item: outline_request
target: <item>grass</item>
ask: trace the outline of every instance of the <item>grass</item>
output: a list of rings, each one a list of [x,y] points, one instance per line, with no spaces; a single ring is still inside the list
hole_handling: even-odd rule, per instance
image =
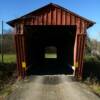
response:
[[[96,93],[100,96],[100,84],[94,84],[92,85],[89,86],[93,89],[93,91]]]
[[[91,80],[89,79],[91,78],[87,78],[84,82],[85,84],[89,86],[92,91],[97,95],[100,96],[100,82],[96,80],[98,79],[94,78]]]
[[[15,63],[16,61],[16,54],[4,54],[4,58],[3,56],[4,60],[4,63]],[[45,58],[57,58],[57,55],[55,54],[47,54],[46,53]],[[2,61],[2,57],[0,53],[0,63]]]
[[[55,53],[46,53],[45,56],[45,58],[55,58],[56,59],[57,58],[57,54]]]
[[[4,60],[4,63],[15,63],[16,61],[16,55],[14,54],[4,54],[4,58],[3,56]],[[0,54],[0,63],[2,60],[2,56]]]
[[[1,60],[1,54],[0,57],[0,100],[4,100],[4,97],[10,93],[11,93],[12,89],[13,88],[11,88],[13,83],[15,82],[16,78],[16,55],[14,54],[5,54],[4,57],[4,62],[2,65]]]

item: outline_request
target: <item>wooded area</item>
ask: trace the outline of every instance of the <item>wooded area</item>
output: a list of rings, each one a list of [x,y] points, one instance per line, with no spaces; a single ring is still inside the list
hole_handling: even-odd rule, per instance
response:
[[[87,36],[87,41],[85,53],[87,55],[95,55],[93,56],[97,55],[95,56],[100,56],[100,41],[94,40],[96,39],[91,39],[88,37]]]
[[[15,54],[14,40],[14,38],[12,32],[11,31],[9,32],[4,33],[3,38],[3,53],[6,54]],[[1,34],[0,36],[0,54],[1,52]]]

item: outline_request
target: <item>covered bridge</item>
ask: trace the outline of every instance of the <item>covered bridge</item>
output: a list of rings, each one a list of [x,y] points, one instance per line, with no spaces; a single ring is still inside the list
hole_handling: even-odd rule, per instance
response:
[[[14,28],[15,28],[15,32],[14,36],[15,38],[15,42],[17,58],[17,62],[18,76],[25,77],[25,75],[29,74],[56,74],[60,74],[69,73],[70,71],[69,66],[75,66],[75,76],[80,79],[82,75],[83,63],[84,49],[86,40],[87,30],[89,27],[93,26],[94,22],[87,19],[58,5],[51,3],[50,4],[31,12],[21,17],[8,22],[8,24]]]

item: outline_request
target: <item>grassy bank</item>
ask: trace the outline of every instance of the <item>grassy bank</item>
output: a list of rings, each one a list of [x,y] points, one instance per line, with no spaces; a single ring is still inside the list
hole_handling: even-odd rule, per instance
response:
[[[3,65],[1,61],[2,61],[2,58],[0,54],[0,100],[4,100],[2,98],[6,95],[10,93],[11,89],[12,88],[10,88],[15,81],[16,79],[17,74],[16,71],[16,55],[14,54],[4,54],[4,58],[3,56],[4,60]]]
[[[4,57],[4,63],[15,63],[16,61],[16,55],[14,54],[4,54],[3,59]],[[2,56],[0,54],[0,63],[2,60]]]
[[[0,62],[0,100],[4,100],[3,97],[4,97],[10,93],[12,85],[16,80],[17,76],[16,68],[16,64],[14,63],[6,63],[8,62],[1,64]],[[11,62],[12,62],[12,61],[11,60]]]
[[[83,75],[83,79],[86,84],[91,88],[94,93],[100,96],[100,57],[92,56],[86,56],[84,59]]]

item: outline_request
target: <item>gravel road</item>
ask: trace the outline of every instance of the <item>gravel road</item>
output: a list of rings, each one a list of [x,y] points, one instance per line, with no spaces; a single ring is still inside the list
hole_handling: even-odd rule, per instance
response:
[[[91,92],[87,87],[87,86],[81,83],[74,80],[73,76],[59,75],[45,75],[41,76],[31,76],[27,78],[23,81],[21,81],[17,83],[16,84],[16,89],[13,93],[8,96],[6,100],[100,100],[100,98]]]

